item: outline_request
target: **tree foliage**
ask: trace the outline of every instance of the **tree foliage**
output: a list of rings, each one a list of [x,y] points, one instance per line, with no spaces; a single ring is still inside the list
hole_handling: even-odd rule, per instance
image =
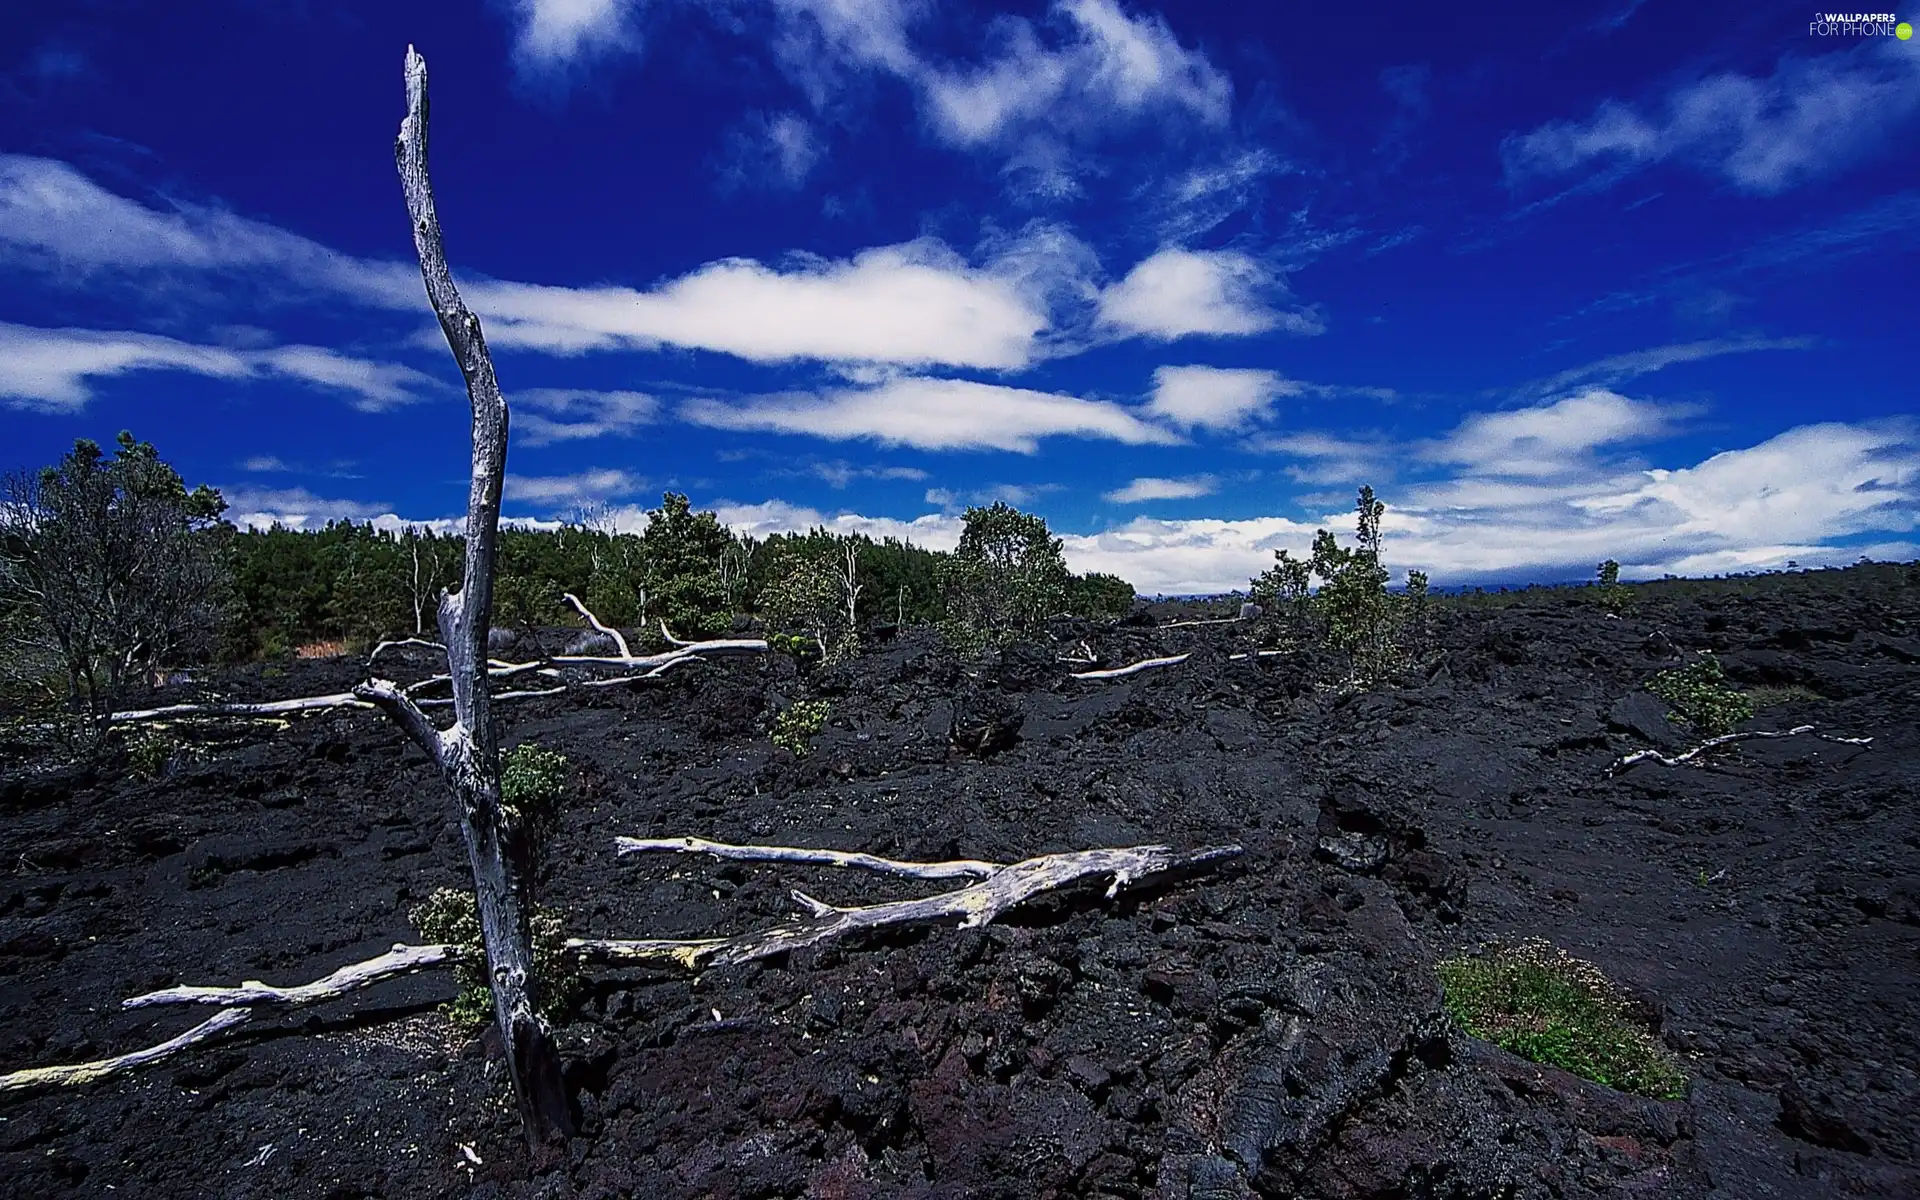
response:
[[[1044,519],[998,501],[989,507],[969,507],[963,515],[964,529],[954,554],[941,563],[940,579],[946,604],[943,630],[955,644],[967,647],[1004,644],[1041,626],[1048,617],[1065,612],[1072,575],[1066,567],[1059,539],[1052,537]]]
[[[64,696],[98,723],[134,680],[202,659],[214,652],[227,586],[218,544],[225,530],[217,522],[226,505],[216,490],[203,486],[188,490],[177,471],[160,459],[154,447],[123,431],[111,457],[94,441],[82,439],[58,463],[35,474],[17,473],[7,481],[0,509],[0,628],[7,640],[7,662],[19,670],[50,666],[62,676]]]

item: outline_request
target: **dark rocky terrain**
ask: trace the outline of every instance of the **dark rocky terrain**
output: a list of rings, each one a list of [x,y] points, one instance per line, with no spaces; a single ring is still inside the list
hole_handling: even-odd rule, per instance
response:
[[[584,768],[543,891],[580,936],[689,936],[759,927],[790,914],[789,886],[844,903],[914,894],[906,881],[662,856],[615,859],[613,836],[686,834],[928,857],[1012,858],[1095,846],[1244,844],[1229,868],[1104,902],[1097,889],[1047,898],[988,930],[908,932],[691,978],[661,971],[601,972],[564,1036],[584,1130],[565,1162],[536,1176],[485,1042],[456,1039],[435,1006],[453,992],[446,974],[390,982],[347,1002],[263,1018],[231,1039],[90,1087],[0,1099],[0,1191],[19,1197],[1051,1197],[1787,1197],[1920,1196],[1920,589],[1900,567],[1649,587],[1621,620],[1553,591],[1442,611],[1433,675],[1360,696],[1312,687],[1301,659],[1231,662],[1236,627],[1063,626],[1060,644],[965,668],[917,630],[807,681],[787,656],[717,661],[638,686],[502,706],[505,738],[560,748]],[[123,996],[176,983],[301,982],[414,937],[407,909],[466,873],[448,796],[424,756],[375,713],[349,712],[209,733],[159,781],[119,769],[14,768],[0,792],[0,1070],[101,1057],[167,1038],[199,1018],[177,1010],[118,1011]],[[1597,964],[1633,994],[1693,1078],[1685,1100],[1646,1101],[1517,1059],[1449,1027],[1432,964],[1492,936],[1540,935]],[[1745,743],[1701,769],[1647,763],[1608,778],[1618,755],[1677,737],[1635,689],[1678,653],[1710,647],[1740,686],[1796,689],[1747,725],[1873,737],[1870,749],[1804,737]],[[247,699],[340,691],[359,670],[338,660],[246,673],[225,685]],[[804,761],[768,745],[770,712],[802,694],[828,698],[834,715]],[[1075,683],[1054,656],[1085,636],[1108,665],[1191,649],[1187,664],[1106,683]],[[981,753],[953,743],[1018,720],[1019,740]],[[1162,622],[1203,606],[1153,605]]]

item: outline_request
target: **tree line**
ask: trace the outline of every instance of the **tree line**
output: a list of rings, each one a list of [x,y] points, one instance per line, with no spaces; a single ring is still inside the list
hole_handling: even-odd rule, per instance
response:
[[[0,645],[5,651],[4,684],[13,702],[59,699],[98,718],[134,686],[181,667],[282,658],[316,642],[355,652],[386,638],[433,635],[436,597],[460,581],[465,535],[340,520],[311,531],[235,528],[217,489],[193,487],[148,444],[123,431],[111,453],[85,439],[53,466],[11,475],[0,489]],[[966,511],[961,545],[952,552],[820,528],[759,538],[736,534],[681,494],[668,491],[638,531],[617,529],[605,510],[586,509],[554,529],[502,528],[496,565],[494,623],[520,632],[580,623],[563,598],[571,593],[609,625],[637,630],[639,645],[659,645],[661,622],[682,638],[722,636],[744,615],[822,658],[856,653],[864,633],[884,626],[937,625],[954,641],[973,647],[1007,640],[1055,615],[1124,615],[1135,601],[1132,586],[1109,574],[1073,575],[1042,518],[1000,504]]]

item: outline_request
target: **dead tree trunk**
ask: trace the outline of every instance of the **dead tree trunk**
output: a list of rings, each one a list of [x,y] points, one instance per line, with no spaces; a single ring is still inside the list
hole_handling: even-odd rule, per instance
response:
[[[450,729],[438,730],[406,693],[387,681],[374,679],[355,693],[380,707],[435,759],[457,801],[470,862],[496,1014],[523,1127],[538,1152],[572,1135],[572,1120],[552,1031],[539,1014],[540,981],[535,972],[530,929],[534,848],[526,830],[502,806],[497,744],[491,724],[486,638],[492,611],[493,573],[508,432],[508,411],[476,316],[465,307],[449,272],[429,178],[427,70],[424,60],[410,45],[404,67],[408,109],[396,143],[396,155],[427,293],[466,383],[472,410],[472,465],[463,578],[460,593],[440,595],[438,622],[447,654],[456,718]]]

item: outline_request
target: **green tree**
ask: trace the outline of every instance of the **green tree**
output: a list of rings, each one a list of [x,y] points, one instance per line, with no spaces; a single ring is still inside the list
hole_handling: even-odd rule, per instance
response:
[[[81,438],[57,465],[10,477],[0,507],[0,601],[7,609],[8,662],[53,661],[65,675],[67,699],[90,716],[97,728],[133,679],[205,657],[215,647],[227,585],[218,541],[231,531],[217,520],[227,505],[216,490],[203,486],[188,490],[177,470],[160,459],[154,447],[123,431],[110,458],[97,443]]]
[[[660,508],[648,511],[648,524],[640,538],[648,617],[664,619],[679,638],[715,637],[729,628],[732,615],[721,573],[722,558],[735,539],[711,511],[693,513],[687,495],[667,491]]]
[[[1112,574],[1093,572],[1072,579],[1069,588],[1068,608],[1073,615],[1097,618],[1125,616],[1131,612],[1136,598],[1135,590],[1130,583]]]
[[[1052,537],[1043,518],[1017,510],[1001,501],[989,507],[969,507],[963,515],[964,529],[955,552],[942,563],[941,578],[947,615],[943,628],[954,643],[970,647],[986,644],[1003,644],[1040,627],[1048,617],[1064,612],[1071,576],[1066,566],[1059,539]]]

